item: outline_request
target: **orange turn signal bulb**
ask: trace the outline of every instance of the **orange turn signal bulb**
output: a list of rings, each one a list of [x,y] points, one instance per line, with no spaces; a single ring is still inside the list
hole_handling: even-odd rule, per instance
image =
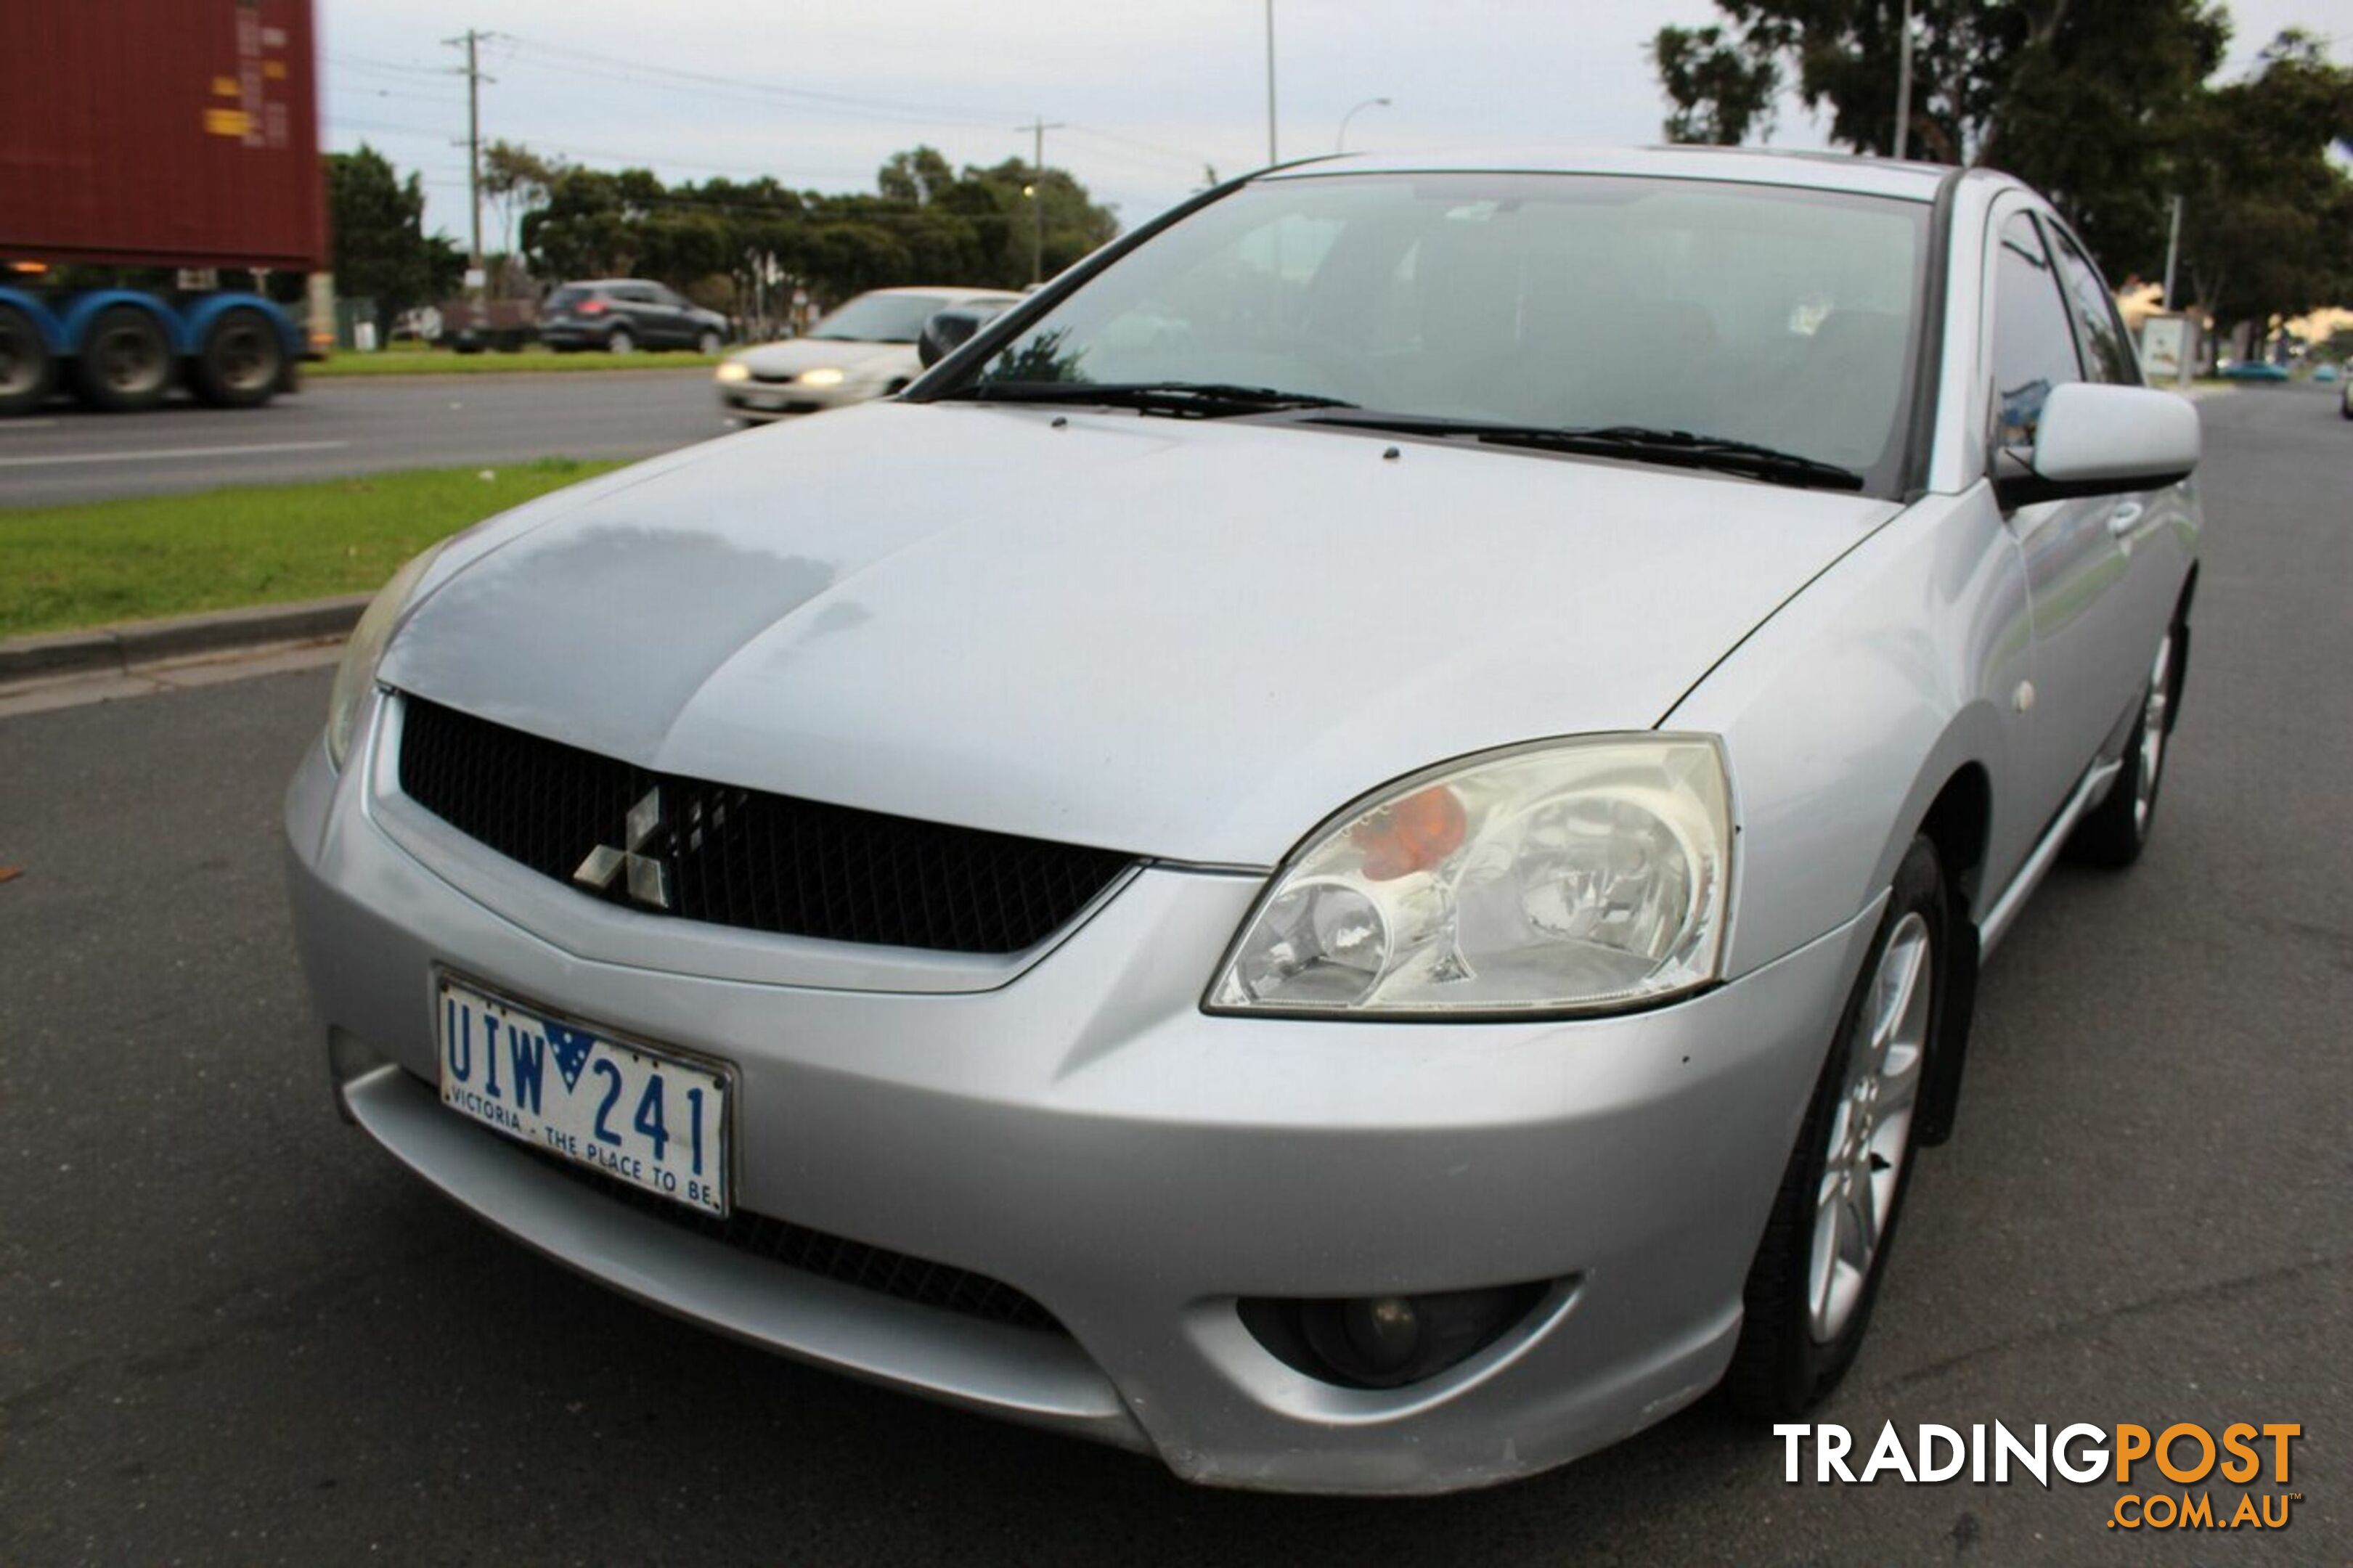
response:
[[[1414,793],[1375,815],[1352,831],[1351,839],[1362,858],[1361,874],[1369,880],[1385,881],[1436,868],[1464,843],[1468,817],[1461,799],[1452,789],[1440,784]]]

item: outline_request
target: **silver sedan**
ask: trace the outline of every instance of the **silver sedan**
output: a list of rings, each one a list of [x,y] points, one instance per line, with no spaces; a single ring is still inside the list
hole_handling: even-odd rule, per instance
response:
[[[1521,1477],[1624,1437],[1711,1390],[1776,1418],[1820,1399],[1858,1355],[1916,1157],[1954,1130],[1978,964],[2062,851],[2121,867],[2147,842],[2185,672],[2199,536],[2195,409],[2143,385],[2106,287],[2064,222],[2031,191],[1989,171],[1681,149],[1612,155],[1323,160],[1222,186],[1110,247],[987,326],[898,399],[696,447],[526,505],[432,550],[396,576],[359,626],[286,809],[295,922],[342,1109],[396,1159],[494,1226],[623,1292],[755,1344],[959,1405],[1147,1452],[1199,1482],[1299,1490],[1431,1492]]]

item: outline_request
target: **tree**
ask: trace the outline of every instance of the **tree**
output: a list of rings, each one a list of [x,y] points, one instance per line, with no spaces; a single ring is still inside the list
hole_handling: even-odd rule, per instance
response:
[[[1915,158],[2005,168],[2051,195],[2098,254],[2120,269],[2153,271],[2161,266],[2166,196],[2176,188],[2203,80],[2219,66],[2228,37],[2227,17],[2212,0],[1915,0],[1914,83],[1906,149]],[[1893,152],[1904,0],[1719,0],[1732,26],[1662,29],[1651,49],[1672,109],[1666,130],[1672,139],[1737,142],[1769,127],[1771,100],[1786,80],[1810,110],[1828,110],[1832,140],[1868,155]]]
[[[355,153],[326,155],[332,233],[332,263],[339,291],[347,296],[374,299],[378,330],[385,330],[400,312],[455,290],[462,279],[465,260],[447,237],[424,235],[422,225],[424,200],[419,175],[412,172],[404,184],[387,160],[364,142]]]
[[[631,274],[659,279],[699,300],[720,301],[756,330],[782,321],[797,290],[830,304],[870,288],[914,283],[1020,286],[1029,279],[1035,217],[1043,203],[1046,268],[1057,270],[1113,237],[1118,219],[1066,171],[1048,169],[1040,180],[1018,158],[992,167],[955,169],[938,150],[924,145],[894,154],[878,170],[875,191],[840,194],[795,193],[771,178],[667,185],[647,170],[602,171],[534,159],[522,149],[501,145],[498,184],[520,205],[520,248],[543,279]]]
[[[1765,131],[1771,125],[1773,102],[1780,84],[1780,68],[1772,53],[1751,53],[1716,25],[1693,29],[1670,26],[1660,28],[1651,52],[1673,110],[1663,127],[1669,142],[1736,146],[1746,140],[1751,130]]]
[[[1093,203],[1083,185],[1064,170],[1049,166],[1039,174],[1019,158],[1011,158],[987,168],[966,166],[963,177],[987,190],[1006,222],[1006,244],[995,256],[995,284],[1015,289],[1026,285],[1032,277],[1031,248],[1037,238],[1032,201],[1043,203],[1044,232],[1040,271],[1049,278],[1115,237],[1120,227],[1113,209]]]
[[[2294,29],[2282,34],[2261,56],[2256,75],[2212,92],[2197,126],[2202,154],[2194,184],[2186,192],[2183,249],[2191,290],[2200,305],[2225,327],[2253,321],[2266,334],[2272,321],[2353,296],[2353,182],[2329,157],[2332,147],[2353,142],[2353,71],[2328,62],[2316,38]]]
[[[506,298],[522,291],[526,279],[514,274],[521,272],[515,226],[522,214],[543,204],[562,163],[543,159],[521,144],[495,139],[482,149],[480,190],[491,209],[502,252],[493,276],[492,297]]]

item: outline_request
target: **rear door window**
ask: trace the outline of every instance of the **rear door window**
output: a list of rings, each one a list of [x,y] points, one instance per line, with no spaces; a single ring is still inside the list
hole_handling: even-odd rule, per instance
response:
[[[2141,381],[2136,356],[2114,298],[2088,257],[2063,226],[2046,223],[2060,270],[2073,302],[2088,380],[2122,384],[2139,384]]]

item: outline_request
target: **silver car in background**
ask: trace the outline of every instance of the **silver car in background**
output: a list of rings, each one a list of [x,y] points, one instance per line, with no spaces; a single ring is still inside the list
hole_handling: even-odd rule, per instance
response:
[[[2120,867],[2146,842],[2183,679],[2200,529],[2195,410],[2144,385],[2105,286],[2049,205],[2000,174],[1814,156],[1676,151],[1319,160],[1220,187],[1113,247],[989,324],[896,401],[690,448],[531,503],[427,552],[389,584],[357,630],[286,810],[295,926],[343,1110],[397,1159],[490,1224],[617,1289],[755,1344],[955,1404],[1153,1454],[1195,1481],[1303,1491],[1432,1492],[1525,1476],[1628,1436],[1718,1386],[1758,1415],[1798,1412],[1835,1384],[1862,1341],[1915,1154],[1953,1130],[1978,967],[2061,850]]]
[[[833,408],[899,393],[923,370],[917,345],[924,322],[940,310],[959,307],[1009,304],[1022,296],[999,289],[911,287],[873,290],[858,295],[821,319],[804,336],[747,348],[727,357],[713,373],[721,404],[730,416],[747,422],[759,422]]]

